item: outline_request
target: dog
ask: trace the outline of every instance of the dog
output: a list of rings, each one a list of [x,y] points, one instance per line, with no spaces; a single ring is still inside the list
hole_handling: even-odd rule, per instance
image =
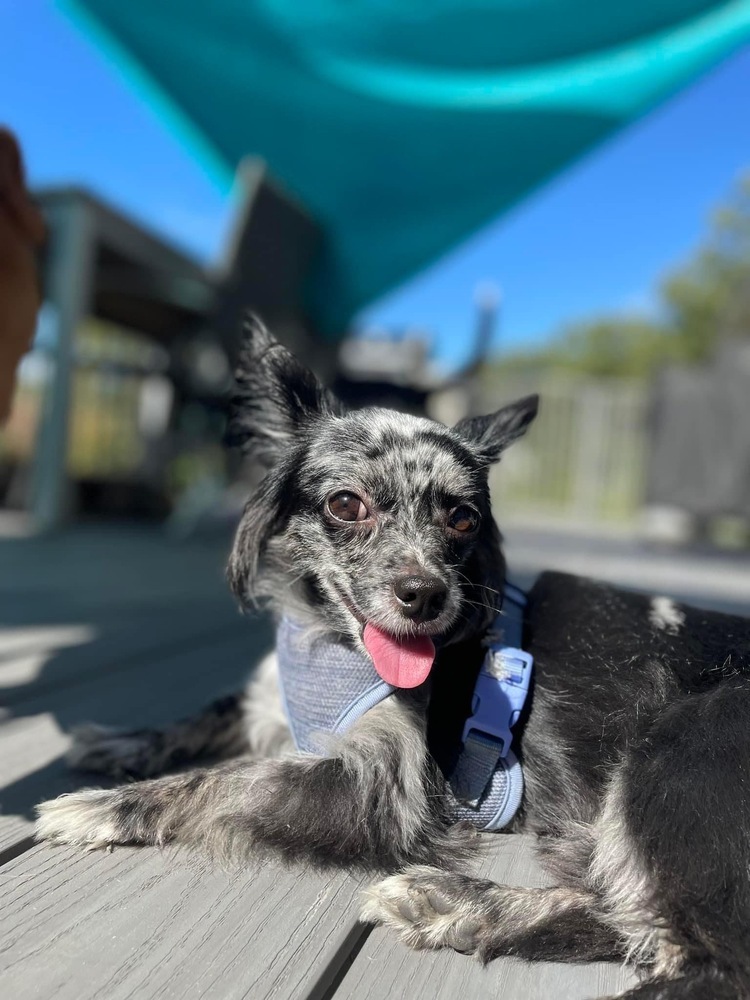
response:
[[[246,323],[228,436],[269,470],[243,512],[229,560],[228,582],[244,607],[267,601],[278,616],[291,616],[305,634],[321,636],[372,660],[385,680],[406,682],[333,740],[326,755],[296,753],[271,654],[261,663],[246,693],[228,697],[167,731],[125,733],[87,726],[79,731],[69,759],[77,767],[140,780],[113,789],[77,791],[39,806],[38,838],[93,848],[125,843],[191,845],[236,862],[267,853],[288,862],[359,869],[385,876],[366,893],[364,918],[390,926],[412,947],[453,948],[487,961],[502,954],[556,961],[628,960],[641,972],[643,983],[625,995],[634,998],[742,998],[750,995],[750,622],[559,573],[543,573],[528,596],[524,642],[536,662],[533,688],[513,736],[525,777],[524,801],[508,829],[536,834],[541,859],[557,880],[551,889],[504,887],[464,874],[479,839],[465,824],[452,824],[446,780],[431,748],[441,732],[459,740],[488,632],[498,617],[506,572],[499,531],[491,516],[487,469],[525,432],[537,413],[537,397],[527,397],[488,416],[464,419],[451,429],[425,419],[373,408],[350,413],[254,319]],[[212,766],[164,775],[169,768],[203,756],[225,758]]]

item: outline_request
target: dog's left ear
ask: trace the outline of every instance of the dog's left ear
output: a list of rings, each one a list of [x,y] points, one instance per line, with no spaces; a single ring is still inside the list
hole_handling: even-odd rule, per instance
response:
[[[269,467],[275,465],[299,439],[300,432],[321,416],[341,414],[344,408],[333,394],[276,339],[256,316],[248,314],[243,323],[242,344],[235,373],[235,391],[231,399],[225,444],[239,447]]]
[[[537,414],[539,405],[539,396],[535,394],[523,398],[500,409],[493,414],[462,419],[454,426],[454,432],[472,445],[474,451],[488,464],[498,461],[502,453],[507,447],[524,434]]]

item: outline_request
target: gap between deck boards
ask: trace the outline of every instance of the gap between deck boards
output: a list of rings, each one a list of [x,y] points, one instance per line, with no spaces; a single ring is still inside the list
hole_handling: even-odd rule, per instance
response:
[[[32,848],[35,844],[35,840],[33,835],[28,835],[9,845],[0,851],[0,867],[1,867],[18,857]]]

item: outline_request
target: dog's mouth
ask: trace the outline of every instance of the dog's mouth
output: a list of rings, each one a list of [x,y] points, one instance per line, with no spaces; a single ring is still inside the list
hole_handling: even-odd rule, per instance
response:
[[[385,682],[394,687],[405,688],[414,688],[425,682],[430,674],[436,655],[436,648],[429,635],[393,635],[368,620],[350,598],[342,593],[343,600],[353,617],[363,626],[362,642],[378,674]]]
[[[372,660],[376,670],[383,680],[391,686],[402,688],[415,688],[427,680],[436,656],[435,646],[430,637],[425,635],[395,637],[369,622],[364,626],[363,643]]]

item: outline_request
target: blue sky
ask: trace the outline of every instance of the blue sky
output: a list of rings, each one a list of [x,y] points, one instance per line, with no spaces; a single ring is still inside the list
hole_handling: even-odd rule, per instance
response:
[[[457,362],[468,347],[473,315],[473,292],[479,282],[496,282],[503,290],[503,320],[497,347],[512,350],[542,342],[570,321],[605,312],[654,309],[654,289],[664,273],[689,255],[702,236],[711,210],[743,168],[750,168],[750,48],[746,48],[676,97],[586,157],[503,218],[491,224],[436,265],[365,311],[368,322],[400,327],[417,325],[433,331],[438,357],[448,364]],[[203,258],[210,259],[219,252],[232,209],[226,191],[198,165],[160,123],[153,110],[138,100],[112,64],[47,0],[0,0],[0,119],[16,130],[25,146],[31,184],[42,186],[72,182],[84,185]]]

